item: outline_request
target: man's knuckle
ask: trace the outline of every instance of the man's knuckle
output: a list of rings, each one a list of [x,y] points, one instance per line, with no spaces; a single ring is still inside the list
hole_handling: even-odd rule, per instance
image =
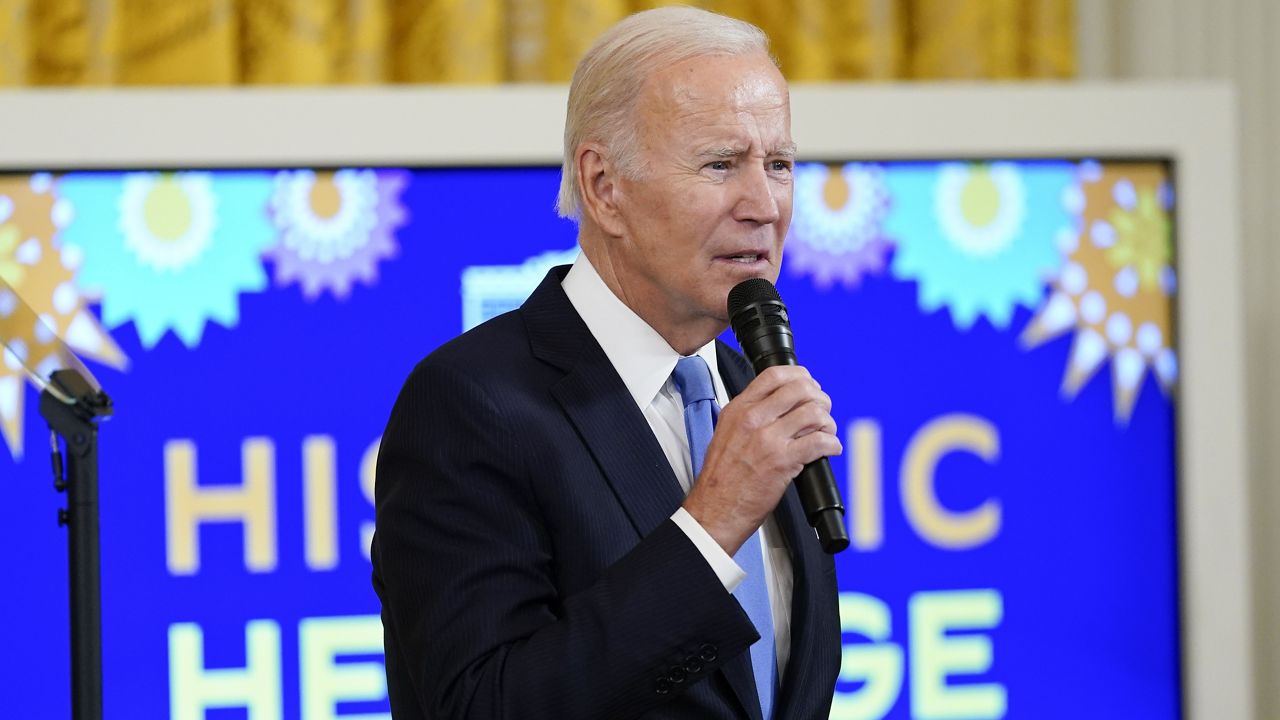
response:
[[[758,406],[752,406],[743,410],[740,414],[738,420],[741,425],[749,430],[754,430],[757,426],[760,412]]]

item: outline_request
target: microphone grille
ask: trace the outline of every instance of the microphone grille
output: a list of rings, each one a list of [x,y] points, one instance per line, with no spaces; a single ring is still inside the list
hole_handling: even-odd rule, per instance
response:
[[[730,317],[737,315],[739,311],[751,304],[762,302],[776,302],[781,303],[781,298],[773,284],[764,278],[753,278],[744,281],[733,287],[728,295],[727,302],[727,307]]]

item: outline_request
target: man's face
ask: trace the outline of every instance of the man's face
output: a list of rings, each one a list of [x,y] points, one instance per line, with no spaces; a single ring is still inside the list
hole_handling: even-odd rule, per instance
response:
[[[737,56],[701,56],[661,70],[648,80],[637,103],[639,131],[639,179],[621,178],[618,182],[618,212],[624,231],[611,250],[612,269],[628,305],[671,327],[691,328],[727,325],[726,297],[732,286],[753,276],[776,280],[792,208],[792,173],[794,150],[790,132],[789,97],[784,79],[767,55],[753,54]]]

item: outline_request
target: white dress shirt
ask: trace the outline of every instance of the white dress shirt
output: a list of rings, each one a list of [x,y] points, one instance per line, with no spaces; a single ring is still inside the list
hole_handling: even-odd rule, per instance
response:
[[[651,428],[685,494],[690,491],[694,479],[684,421],[684,407],[671,375],[680,356],[660,335],[621,301],[604,282],[584,254],[580,254],[561,285],[568,298],[620,376]],[[789,552],[775,519],[770,515],[761,529],[762,553],[774,629],[779,679],[783,676],[790,652],[790,622],[793,576]],[[727,590],[731,593],[747,575],[682,506],[672,516],[673,521],[684,531],[706,559]],[[718,371],[714,340],[695,351],[711,370],[717,401],[722,408],[730,402]]]

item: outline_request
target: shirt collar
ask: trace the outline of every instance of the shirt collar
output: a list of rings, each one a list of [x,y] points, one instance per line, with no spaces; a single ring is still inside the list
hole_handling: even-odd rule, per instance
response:
[[[599,275],[584,253],[580,253],[562,283],[562,288],[619,375],[639,408],[643,410],[651,404],[670,377],[680,356],[659,334],[616,296]],[[712,377],[717,397],[723,405],[727,395],[718,371],[714,339],[695,351],[712,370]]]

